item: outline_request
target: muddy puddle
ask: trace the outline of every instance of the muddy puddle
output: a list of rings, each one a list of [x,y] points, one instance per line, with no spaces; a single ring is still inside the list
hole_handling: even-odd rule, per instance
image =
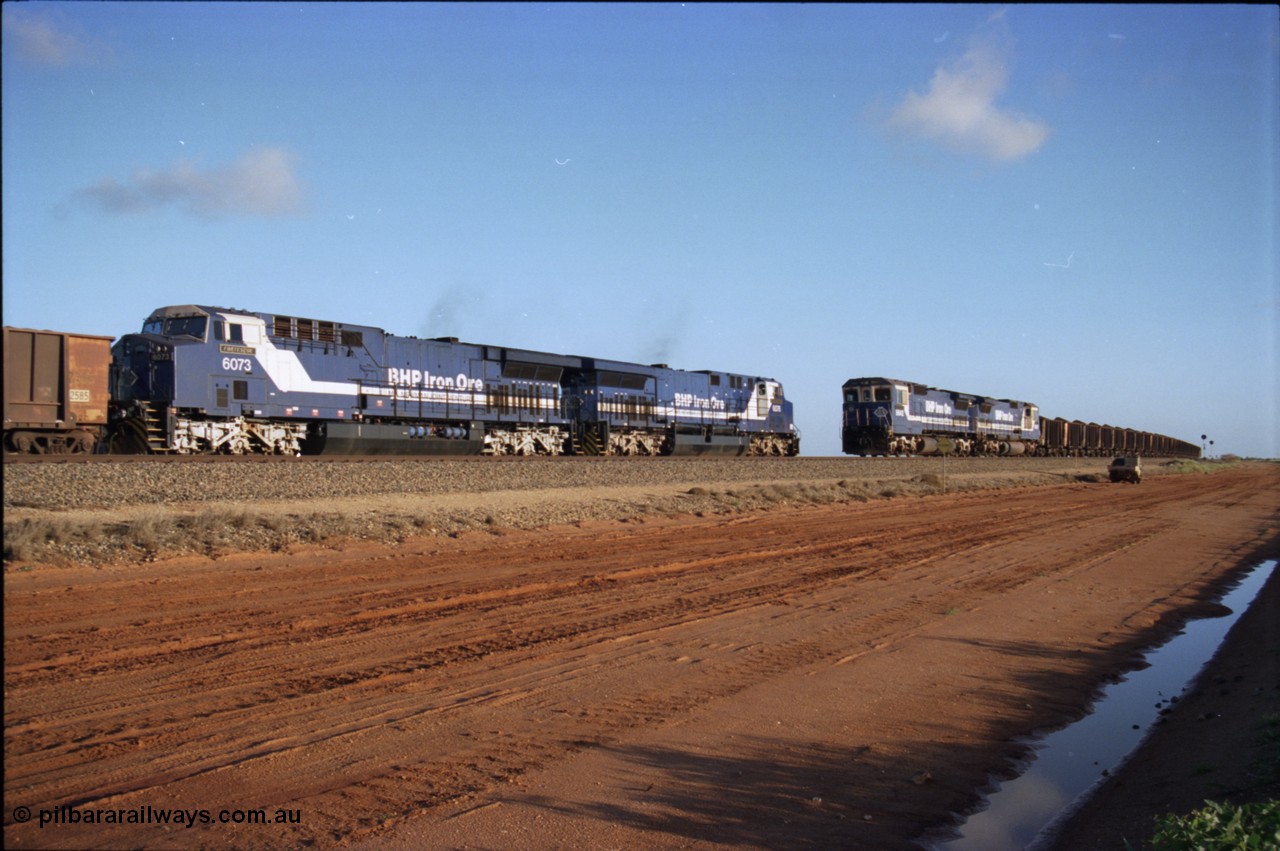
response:
[[[1119,768],[1165,712],[1173,706],[1221,644],[1232,625],[1251,604],[1276,567],[1276,561],[1266,561],[1248,570],[1238,584],[1219,600],[1231,612],[1220,617],[1192,620],[1179,634],[1144,656],[1143,666],[1106,688],[1086,718],[1033,742],[1034,753],[1025,771],[990,795],[984,807],[947,834],[924,841],[924,847],[937,851],[1021,851],[1049,844],[1058,829],[1099,782]]]

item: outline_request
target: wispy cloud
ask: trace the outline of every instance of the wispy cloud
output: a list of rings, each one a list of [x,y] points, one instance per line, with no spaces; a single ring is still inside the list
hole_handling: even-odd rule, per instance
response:
[[[278,217],[300,213],[304,207],[304,189],[294,172],[294,155],[284,148],[264,147],[249,151],[228,166],[201,170],[190,162],[181,162],[164,171],[139,170],[125,183],[109,177],[79,191],[77,195],[111,213],[140,213],[175,204],[196,216],[211,217],[243,215]]]
[[[998,161],[1016,160],[1031,154],[1042,146],[1049,136],[1049,125],[996,104],[1007,86],[1009,75],[1007,60],[1009,51],[989,40],[976,44],[957,60],[936,70],[924,93],[910,91],[890,115],[887,123],[892,128],[940,142],[960,150],[980,154]]]
[[[2,16],[4,47],[27,64],[42,67],[60,67],[98,64],[109,60],[112,52],[106,45],[96,39],[83,35],[78,28],[55,15],[50,15],[18,3],[4,3]]]

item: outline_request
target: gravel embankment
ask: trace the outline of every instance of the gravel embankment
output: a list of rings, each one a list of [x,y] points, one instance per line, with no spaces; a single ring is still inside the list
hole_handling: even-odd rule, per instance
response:
[[[1109,459],[958,459],[918,458],[684,458],[446,459],[345,462],[284,461],[258,462],[5,464],[3,507],[59,510],[202,502],[271,502],[406,494],[429,495],[572,488],[723,483],[909,479],[918,476],[967,476],[991,474],[1068,476],[1104,472]],[[1158,461],[1146,465],[1154,474]]]
[[[993,488],[1105,481],[1107,459],[880,459],[816,458],[672,458],[450,459],[319,462],[314,460],[5,464],[4,560],[13,570],[18,563],[93,563],[146,560],[182,553],[216,555],[351,540],[398,542],[424,535],[453,535],[470,530],[527,529],[597,520],[629,520],[663,514],[721,514],[790,505],[844,502]],[[1163,462],[1143,465],[1148,476],[1170,470]]]

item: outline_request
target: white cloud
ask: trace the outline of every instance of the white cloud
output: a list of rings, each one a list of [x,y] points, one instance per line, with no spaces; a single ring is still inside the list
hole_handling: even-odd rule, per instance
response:
[[[110,51],[93,39],[87,39],[60,20],[14,3],[4,3],[3,8],[3,32],[6,48],[14,51],[16,55],[29,64],[48,67],[63,67],[78,64],[95,64],[109,58]]]
[[[1048,137],[1049,129],[1046,124],[997,105],[996,101],[1008,84],[1008,72],[1003,51],[988,44],[981,44],[972,48],[954,63],[937,69],[925,93],[909,92],[887,121],[891,127],[941,142],[961,150],[979,153],[996,160],[1015,160],[1026,156],[1041,147]]]
[[[166,171],[139,170],[125,183],[109,177],[76,193],[112,213],[136,213],[176,204],[199,216],[212,217],[239,215],[278,217],[299,213],[303,208],[303,188],[293,171],[295,156],[283,148],[264,147],[248,151],[229,166],[202,171],[189,162],[178,163]]]

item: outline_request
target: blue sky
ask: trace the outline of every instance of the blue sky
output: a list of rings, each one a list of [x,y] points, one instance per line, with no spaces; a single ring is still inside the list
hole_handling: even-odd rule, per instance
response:
[[[1044,414],[1155,431],[1241,455],[1278,457],[1277,390],[1280,33],[1275,6],[1020,5],[3,3],[3,323],[117,336],[136,330],[154,306],[195,302],[375,325],[392,332],[778,377],[795,405],[806,456],[839,453],[840,385],[849,377],[876,375],[1037,403]]]

